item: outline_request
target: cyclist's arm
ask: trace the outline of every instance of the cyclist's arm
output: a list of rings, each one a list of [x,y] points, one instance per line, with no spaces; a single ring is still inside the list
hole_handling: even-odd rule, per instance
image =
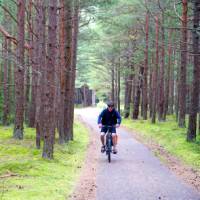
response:
[[[117,123],[118,124],[120,125],[121,123],[121,117],[118,111],[116,111]]]
[[[98,117],[97,124],[101,124],[102,122],[101,123],[104,111],[102,111]]]

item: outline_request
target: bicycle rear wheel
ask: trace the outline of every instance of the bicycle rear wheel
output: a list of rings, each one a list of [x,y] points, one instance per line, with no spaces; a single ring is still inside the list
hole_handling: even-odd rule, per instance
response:
[[[108,155],[108,161],[110,164],[111,160],[111,152],[109,150]]]
[[[107,151],[108,160],[109,164],[111,161],[111,147],[112,149],[111,143],[111,139],[108,139],[108,153]]]

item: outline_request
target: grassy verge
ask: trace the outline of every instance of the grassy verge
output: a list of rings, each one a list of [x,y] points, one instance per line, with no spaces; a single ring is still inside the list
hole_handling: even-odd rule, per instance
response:
[[[184,163],[193,167],[196,169],[200,169],[200,138],[198,135],[197,140],[195,143],[188,143],[186,140],[186,136],[187,130],[184,128],[179,128],[174,117],[175,116],[169,116],[166,122],[158,122],[152,125],[150,121],[138,120],[124,119],[123,121],[123,125],[133,130],[138,131],[136,132],[142,136],[143,137],[141,138],[147,142],[151,140],[160,145],[164,147],[164,149],[184,162]]]
[[[35,133],[34,129],[26,128],[25,131],[25,139],[22,141],[18,141],[11,139],[12,133],[12,127],[0,127],[0,196],[0,200],[12,200],[10,199],[21,200],[27,199],[32,200],[64,200],[72,191],[79,174],[81,165],[82,166],[88,142],[88,137],[87,130],[79,123],[75,123],[74,130],[74,141],[64,145],[55,145],[54,154],[54,160],[43,160],[41,157],[41,150],[35,149]],[[7,178],[4,177],[11,174],[15,175]]]

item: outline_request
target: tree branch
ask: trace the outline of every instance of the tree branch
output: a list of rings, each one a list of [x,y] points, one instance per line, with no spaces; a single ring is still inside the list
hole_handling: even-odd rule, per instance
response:
[[[175,0],[174,1],[174,9],[176,16],[180,19],[178,20],[182,21],[182,17],[177,13],[176,4]]]
[[[0,31],[6,38],[11,40],[15,45],[18,45],[18,42],[16,38],[12,36],[6,31],[2,25],[0,25]],[[31,48],[31,46],[27,43],[25,43],[24,47],[26,48],[24,49],[30,50]]]
[[[8,9],[8,7],[7,9],[4,5],[0,4],[0,7],[7,13],[8,13],[11,18],[18,24],[18,21],[17,20]]]
[[[89,25],[90,21],[91,23],[92,18],[92,16],[88,21],[78,27],[81,28],[87,25]]]

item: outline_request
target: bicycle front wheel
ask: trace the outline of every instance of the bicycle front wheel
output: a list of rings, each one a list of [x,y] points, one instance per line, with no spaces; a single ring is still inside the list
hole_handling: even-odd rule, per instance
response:
[[[111,144],[112,146],[111,142],[112,142],[109,138],[108,143],[108,153],[107,151],[108,160],[109,164],[111,161],[111,151],[112,147]]]
[[[108,161],[110,164],[111,160],[111,152],[108,152]]]

